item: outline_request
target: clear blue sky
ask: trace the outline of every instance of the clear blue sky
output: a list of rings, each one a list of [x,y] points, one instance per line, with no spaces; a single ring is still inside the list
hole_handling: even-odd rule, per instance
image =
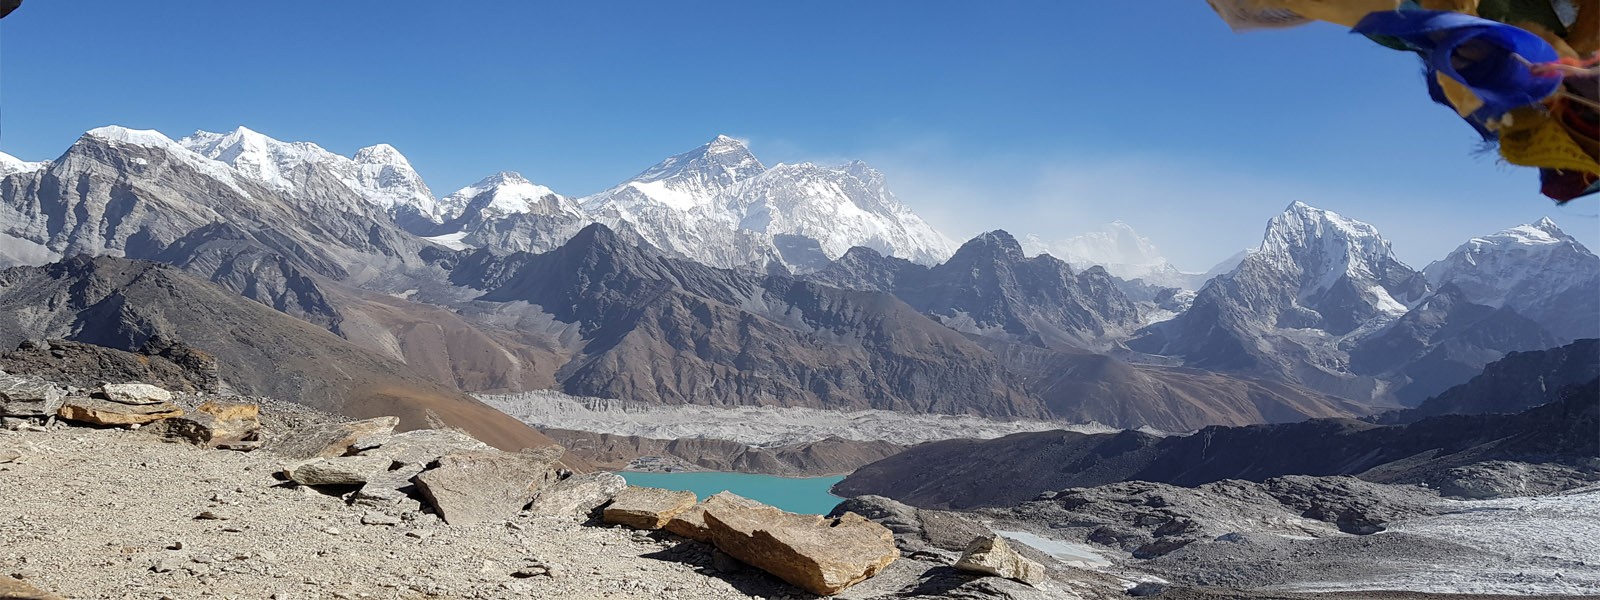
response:
[[[84,130],[106,124],[158,129],[176,138],[197,129],[226,130],[242,124],[283,140],[311,140],[342,154],[379,141],[400,147],[440,196],[497,170],[516,170],[567,195],[591,194],[721,133],[747,139],[766,163],[862,158],[884,170],[901,198],[955,238],[992,228],[1063,238],[1119,217],[1152,238],[1178,266],[1197,270],[1258,239],[1265,220],[1296,199],[1377,224],[1404,259],[1418,268],[1470,237],[1549,215],[1591,247],[1600,239],[1594,197],[1558,209],[1538,194],[1536,172],[1502,165],[1479,151],[1472,130],[1426,98],[1417,61],[1327,25],[1245,34],[1232,34],[1200,0],[1152,2],[719,1],[667,2],[430,2],[358,0],[281,2],[28,0],[0,29],[4,124],[0,149],[26,159],[55,158]]]

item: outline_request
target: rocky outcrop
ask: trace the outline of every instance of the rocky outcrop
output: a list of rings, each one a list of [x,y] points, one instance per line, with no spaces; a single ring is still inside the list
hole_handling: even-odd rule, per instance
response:
[[[65,399],[65,392],[53,384],[42,379],[0,374],[0,417],[25,418],[47,418],[56,414]]]
[[[727,502],[707,506],[704,517],[715,547],[736,559],[761,569],[808,592],[821,595],[833,595],[880,572],[899,557],[892,533],[884,527],[851,512],[834,518],[789,513],[768,506],[748,506]]]
[[[172,438],[182,439],[194,444],[207,447],[225,447],[231,449],[253,449],[262,445],[259,405],[231,402],[207,401],[186,414],[162,421],[163,433]]]
[[[998,536],[991,535],[974,538],[964,551],[955,568],[959,570],[1006,578],[1036,586],[1044,582],[1046,575],[1044,567],[1037,562],[1024,557],[1011,548],[1004,539]]]
[[[491,450],[456,452],[439,457],[436,465],[416,477],[417,488],[447,524],[463,526],[504,519],[516,514],[532,501],[539,487],[555,478],[553,470],[562,453],[559,447],[548,447],[540,449],[514,453]]]
[[[221,389],[216,358],[175,341],[157,337],[152,338],[134,352],[67,340],[23,340],[11,351],[0,355],[0,369],[16,374],[30,374],[79,388],[92,389],[107,381],[118,382],[139,381],[177,392],[216,392]]]
[[[602,518],[606,523],[623,525],[637,529],[648,530],[661,529],[674,517],[692,508],[696,503],[696,496],[693,492],[668,490],[630,485],[615,496],[611,503],[604,508]]]

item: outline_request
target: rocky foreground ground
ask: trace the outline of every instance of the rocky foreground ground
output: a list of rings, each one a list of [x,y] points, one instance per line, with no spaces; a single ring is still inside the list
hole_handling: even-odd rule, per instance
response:
[[[557,446],[505,453],[449,427],[395,433],[396,418],[354,421],[278,401],[191,390],[177,393],[145,384],[63,384],[0,375],[0,598],[577,598],[847,598],[1092,599],[1152,596],[1174,599],[1267,598],[1429,598],[1428,593],[1365,591],[1372,588],[1477,594],[1571,594],[1600,592],[1600,557],[1593,554],[1600,490],[1584,489],[1561,496],[1443,505],[1434,492],[1338,477],[1284,477],[1257,483],[1230,481],[1191,488],[1140,482],[1056,491],[1011,508],[970,512],[918,509],[878,496],[848,499],[826,517],[791,514],[725,493],[701,500],[692,494],[628,486],[617,474],[572,472]]]

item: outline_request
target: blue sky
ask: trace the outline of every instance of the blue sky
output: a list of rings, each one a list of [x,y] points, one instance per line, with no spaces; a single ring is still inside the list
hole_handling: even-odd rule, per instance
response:
[[[0,26],[4,127],[0,150],[28,159],[53,158],[86,129],[107,124],[157,129],[173,136],[245,125],[282,140],[311,140],[342,154],[379,141],[400,147],[440,196],[498,170],[515,170],[570,196],[598,191],[723,132],[746,140],[766,163],[862,158],[880,168],[903,200],[958,240],[990,228],[1062,238],[1119,218],[1153,239],[1180,268],[1201,269],[1258,239],[1265,220],[1296,199],[1377,224],[1402,258],[1419,268],[1470,237],[1549,215],[1590,247],[1600,240],[1593,197],[1558,208],[1538,194],[1537,172],[1499,164],[1452,113],[1427,101],[1416,60],[1327,25],[1244,34],[1231,33],[1201,0],[1154,2],[730,2],[427,2],[358,0],[282,2],[30,0]]]

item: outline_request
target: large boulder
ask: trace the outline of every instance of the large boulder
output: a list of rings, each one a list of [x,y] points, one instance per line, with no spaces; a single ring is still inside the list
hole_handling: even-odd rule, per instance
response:
[[[976,537],[967,545],[961,558],[955,566],[956,569],[985,575],[1002,577],[1035,586],[1044,582],[1046,575],[1044,567],[1039,563],[1024,557],[1015,550],[1001,537],[994,535]]]
[[[549,515],[585,516],[611,500],[628,486],[625,479],[614,473],[601,472],[575,475],[556,482],[538,491],[527,509],[534,514]]]
[[[763,506],[758,502],[725,491],[713,495],[688,510],[670,518],[664,527],[667,532],[705,543],[713,543],[711,529],[706,525],[704,516],[707,508],[725,504],[731,504],[748,507]]]
[[[350,453],[352,445],[362,438],[391,432],[399,423],[399,417],[386,416],[365,420],[309,426],[289,432],[283,437],[272,441],[269,446],[271,450],[288,458],[301,460],[319,457],[336,457]]]
[[[565,451],[558,445],[512,453],[495,450],[455,452],[439,457],[434,466],[416,477],[417,488],[445,522],[451,525],[466,525],[507,519],[515,515],[531,502],[540,487],[555,478],[554,466]]]
[[[168,402],[129,404],[95,398],[79,397],[72,397],[66,399],[58,410],[58,416],[67,420],[96,425],[112,426],[129,425],[140,425],[183,415],[183,409]]]
[[[704,519],[712,534],[713,544],[720,550],[738,560],[761,569],[795,586],[817,595],[833,595],[882,571],[900,555],[891,531],[852,512],[831,518],[814,515],[799,515],[768,506],[730,503],[720,503],[706,508]]]
[[[8,375],[0,375],[0,416],[26,418],[44,418],[56,415],[65,397],[65,393],[52,384],[41,379]]]
[[[283,472],[287,478],[303,485],[319,486],[324,485],[360,485],[387,471],[393,461],[383,457],[355,456],[345,457],[322,457],[309,459],[286,466]]]
[[[104,399],[122,404],[137,405],[159,404],[171,402],[173,396],[170,391],[153,385],[135,382],[117,384],[104,384],[96,395]]]
[[[648,530],[661,529],[674,517],[692,508],[696,502],[696,494],[688,491],[678,491],[630,485],[616,495],[611,504],[604,508],[601,519],[606,523],[623,525],[637,529]]]
[[[259,444],[261,428],[258,406],[253,404],[207,401],[188,414],[168,419],[162,422],[162,434],[170,438],[181,439],[203,447],[225,447],[237,449],[249,449]]]

